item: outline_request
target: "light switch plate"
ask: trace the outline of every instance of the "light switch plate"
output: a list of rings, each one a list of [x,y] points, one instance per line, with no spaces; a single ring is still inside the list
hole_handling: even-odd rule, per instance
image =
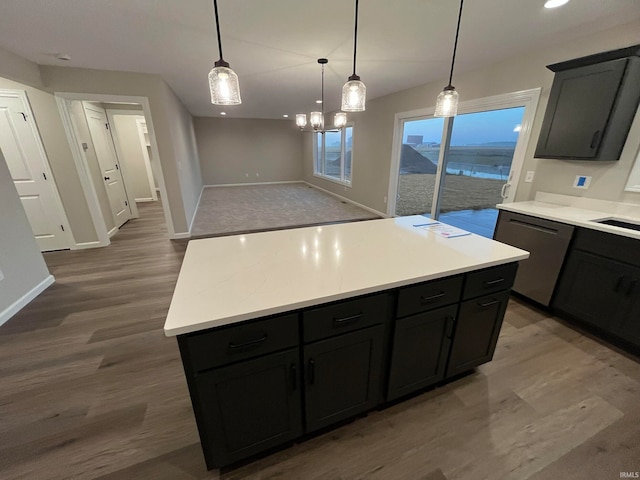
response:
[[[585,176],[579,175],[575,177],[574,184],[573,183],[574,188],[587,189],[589,188],[591,181],[592,177],[590,176]]]
[[[526,183],[530,183],[533,182],[535,174],[535,171],[527,171],[526,174],[524,182]]]

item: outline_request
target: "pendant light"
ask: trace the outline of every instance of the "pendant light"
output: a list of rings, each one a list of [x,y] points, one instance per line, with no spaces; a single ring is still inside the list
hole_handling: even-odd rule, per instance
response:
[[[315,111],[311,112],[309,122],[313,132],[320,133],[324,133],[327,131],[337,131],[335,130],[325,130],[324,125],[324,76],[325,66],[328,62],[328,59],[324,58],[320,58],[316,61],[322,66],[321,81],[321,99],[319,103],[321,104],[321,111]],[[346,125],[347,121],[346,113],[340,112],[334,116],[334,128],[339,131]],[[307,124],[307,118],[306,114],[296,114],[296,124],[302,132]]]
[[[217,0],[214,0],[214,10],[220,59],[215,62],[213,67],[208,76],[211,98],[211,103],[215,105],[237,105],[242,103],[241,100],[238,78],[235,72],[229,67],[229,63],[223,59],[219,20],[217,2]]]
[[[357,112],[365,110],[366,94],[366,87],[359,77],[356,73],[357,32],[358,18],[358,12],[359,0],[355,0],[355,15],[354,38],[353,72],[344,85],[342,91],[342,110],[349,112]]]
[[[452,83],[452,79],[454,68],[457,47],[464,0],[460,0],[460,6],[455,39],[452,59],[449,79],[449,83],[437,97],[436,105],[434,115],[436,117],[453,117],[457,115],[458,105],[458,93]]]

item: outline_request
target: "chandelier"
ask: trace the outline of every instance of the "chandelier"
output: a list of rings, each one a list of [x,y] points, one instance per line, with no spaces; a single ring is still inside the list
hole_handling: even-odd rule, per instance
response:
[[[321,66],[322,71],[321,76],[321,98],[320,102],[321,106],[321,111],[314,111],[310,113],[309,121],[313,132],[323,133],[330,130],[325,130],[324,119],[324,74],[325,66],[328,62],[328,59],[324,58],[319,58],[317,61]],[[334,115],[333,127],[338,130],[342,129],[346,125],[347,121],[346,113],[342,112],[339,112]],[[296,114],[296,124],[303,132],[307,124],[307,115],[303,113]]]

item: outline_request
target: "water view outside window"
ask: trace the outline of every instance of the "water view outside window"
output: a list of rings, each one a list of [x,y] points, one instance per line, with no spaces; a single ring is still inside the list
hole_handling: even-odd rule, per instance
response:
[[[446,163],[446,175],[441,195],[440,213],[464,210],[477,210],[493,207],[501,201],[500,192],[508,178],[524,112],[524,107],[511,108],[459,115],[454,118],[449,153]],[[428,118],[404,123],[396,214],[403,215],[430,213],[444,119]]]

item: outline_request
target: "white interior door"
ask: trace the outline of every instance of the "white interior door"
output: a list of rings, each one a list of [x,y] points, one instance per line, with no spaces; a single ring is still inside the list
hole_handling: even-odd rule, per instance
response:
[[[106,113],[102,108],[89,104],[84,103],[84,108],[90,132],[94,145],[98,162],[100,166],[116,227],[122,226],[132,215],[119,165],[110,131]]]
[[[47,159],[24,92],[0,92],[0,146],[34,234],[41,251],[48,251],[66,249],[71,247],[67,221]]]

